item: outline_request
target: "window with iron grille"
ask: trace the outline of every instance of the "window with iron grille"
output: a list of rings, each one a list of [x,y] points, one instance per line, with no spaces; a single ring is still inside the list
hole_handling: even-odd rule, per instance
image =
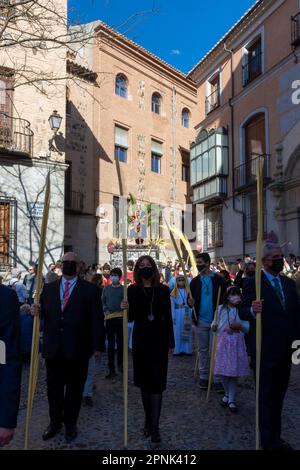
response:
[[[257,214],[257,196],[256,192],[248,195],[247,196],[244,201],[245,223],[245,241],[252,241],[256,240],[257,236],[258,221],[257,220],[258,215]],[[264,221],[263,219],[264,227],[264,234],[266,231],[266,195],[264,191],[264,196],[263,200],[264,210],[263,209],[264,217]]]
[[[17,232],[17,201],[13,198],[0,197],[0,270],[5,270],[8,268],[16,266],[16,254]]]
[[[223,246],[223,210],[222,206],[218,206],[211,208],[206,208],[204,215],[204,244],[206,249],[214,248]]]

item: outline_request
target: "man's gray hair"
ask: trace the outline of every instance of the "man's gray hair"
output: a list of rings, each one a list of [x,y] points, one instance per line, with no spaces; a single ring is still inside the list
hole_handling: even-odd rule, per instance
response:
[[[263,248],[262,259],[264,259],[268,257],[271,254],[272,250],[277,249],[281,250],[281,246],[279,244],[267,242],[264,246]]]

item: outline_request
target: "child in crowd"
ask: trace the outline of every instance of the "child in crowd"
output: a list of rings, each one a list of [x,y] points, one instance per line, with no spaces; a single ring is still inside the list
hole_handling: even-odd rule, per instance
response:
[[[178,275],[176,279],[176,283],[171,295],[171,301],[173,324],[174,329],[175,345],[174,355],[186,354],[191,356],[192,352],[192,310],[187,303],[188,299],[188,294],[186,288],[184,275]]]
[[[215,362],[215,367],[214,374],[222,376],[222,381],[225,393],[221,403],[222,407],[229,407],[230,411],[234,413],[239,412],[236,403],[237,383],[238,377],[248,376],[250,373],[248,359],[244,337],[244,334],[249,332],[249,322],[240,320],[238,307],[241,301],[241,293],[239,287],[232,286],[227,288],[224,298],[223,304],[219,306],[217,320],[212,323],[211,329],[218,334]]]

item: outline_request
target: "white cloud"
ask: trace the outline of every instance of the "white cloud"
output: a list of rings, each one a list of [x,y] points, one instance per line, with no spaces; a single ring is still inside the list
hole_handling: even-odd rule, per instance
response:
[[[182,52],[178,49],[174,49],[171,51],[171,55],[180,55],[181,53]]]

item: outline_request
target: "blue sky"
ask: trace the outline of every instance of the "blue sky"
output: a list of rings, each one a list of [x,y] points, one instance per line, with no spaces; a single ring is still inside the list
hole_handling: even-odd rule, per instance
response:
[[[121,32],[167,62],[184,72],[188,72],[201,58],[244,13],[248,9],[252,6],[255,0],[113,0],[69,0],[69,16],[71,21],[78,21],[85,22],[100,19]]]

